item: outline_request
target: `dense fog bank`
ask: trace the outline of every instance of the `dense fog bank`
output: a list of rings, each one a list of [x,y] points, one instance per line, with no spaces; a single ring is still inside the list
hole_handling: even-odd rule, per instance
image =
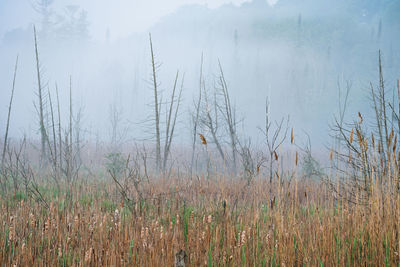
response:
[[[191,139],[190,115],[199,90],[199,80],[202,54],[203,60],[204,85],[210,94],[217,85],[219,71],[218,60],[221,63],[239,122],[238,129],[244,137],[252,137],[254,143],[263,143],[259,128],[264,126],[265,100],[269,98],[272,118],[278,120],[282,117],[290,116],[290,123],[303,140],[307,132],[318,148],[329,143],[329,125],[338,109],[338,86],[344,90],[347,85],[351,85],[350,99],[347,119],[351,121],[360,112],[367,115],[371,112],[368,102],[370,82],[378,84],[378,50],[382,51],[385,80],[388,90],[392,90],[399,75],[400,63],[400,52],[398,45],[400,31],[399,6],[398,1],[337,1],[333,4],[328,1],[299,1],[280,0],[273,7],[263,0],[256,0],[238,5],[228,4],[212,9],[196,4],[183,6],[159,20],[143,32],[132,32],[128,37],[114,38],[112,28],[92,29],[90,11],[78,6],[68,6],[64,9],[48,7],[48,11],[41,9],[36,11],[35,19],[23,27],[7,29],[0,43],[0,75],[1,79],[0,114],[0,124],[5,126],[15,58],[19,55],[15,95],[10,133],[13,138],[26,134],[33,139],[38,139],[37,113],[33,104],[37,99],[37,87],[33,33],[33,23],[37,26],[39,55],[45,88],[54,99],[56,84],[58,87],[63,121],[68,119],[70,76],[72,81],[73,107],[76,113],[80,112],[84,139],[91,140],[98,138],[104,141],[111,140],[110,113],[119,111],[119,136],[126,142],[153,139],[152,113],[151,57],[148,32],[152,34],[156,60],[160,65],[158,76],[163,96],[162,101],[166,102],[172,90],[177,69],[180,74],[179,84],[184,76],[182,105],[179,114],[176,139],[179,145],[189,144]],[[92,37],[92,31],[104,31],[104,38]]]

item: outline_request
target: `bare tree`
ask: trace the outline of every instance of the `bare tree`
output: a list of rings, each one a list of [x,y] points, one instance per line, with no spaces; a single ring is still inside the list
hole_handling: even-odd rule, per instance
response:
[[[174,135],[174,132],[177,118],[181,101],[182,92],[183,88],[184,81],[184,77],[183,76],[182,81],[178,97],[176,100],[175,95],[175,93],[179,76],[179,72],[177,72],[171,97],[169,109],[167,111],[167,122],[166,129],[165,144],[164,148],[163,167],[163,171],[165,175],[165,173],[167,165],[168,157],[170,153],[171,146]],[[176,107],[174,111],[174,105],[176,101]]]
[[[379,84],[377,93],[373,86],[370,82],[372,101],[373,99],[373,104],[375,112],[375,118],[377,129],[379,135],[380,149],[379,153],[381,154],[381,159],[382,161],[381,165],[386,167],[386,153],[387,145],[389,140],[388,123],[389,118],[387,117],[387,113],[386,111],[388,103],[385,94],[385,86],[383,76],[381,56],[381,51],[379,51]]]
[[[14,192],[14,196],[19,190],[20,182],[19,182],[20,160],[22,153],[26,140],[24,139],[21,143],[18,149],[16,146],[12,147],[8,144],[6,152],[7,151],[6,155],[7,159],[4,159],[3,164],[2,173],[3,178],[4,176],[4,181],[2,182],[6,182],[7,179],[11,179],[13,186]],[[4,183],[3,187],[3,191],[6,187]]]
[[[121,118],[121,109],[120,111],[115,103],[113,103],[112,105],[111,103],[109,110],[109,114],[111,130],[111,141],[112,151],[117,150],[118,144],[119,144],[118,139],[118,125],[120,124]]]
[[[127,206],[131,212],[135,212],[134,205],[139,202],[140,203],[145,199],[144,192],[142,185],[143,181],[148,180],[147,165],[147,153],[145,149],[141,152],[136,146],[136,153],[132,158],[130,154],[125,160],[121,154],[108,157],[107,170],[114,182],[119,192]]]
[[[343,146],[342,141],[342,137],[340,132],[335,129],[343,129],[344,125],[344,121],[347,110],[349,99],[349,95],[352,88],[352,81],[348,80],[344,80],[345,86],[344,91],[342,83],[339,78],[337,82],[338,96],[338,114],[335,120],[335,126],[330,128],[334,134],[332,137],[333,139],[333,147],[330,152],[330,158],[332,163],[336,169],[341,169],[341,161],[340,154],[341,156]],[[328,181],[327,182],[328,184],[332,184],[331,176],[327,176]]]
[[[10,100],[8,110],[7,120],[5,134],[3,145],[2,158],[1,164],[1,168],[3,167],[6,151],[7,144],[8,140],[9,127],[10,123],[11,112],[14,94],[15,89],[16,79],[18,64],[18,56],[17,56],[15,65],[14,72],[12,87]]]
[[[203,85],[203,91],[204,99],[200,121],[202,127],[205,134],[211,135],[211,138],[207,138],[208,140],[211,139],[215,145],[223,162],[225,162],[225,155],[220,140],[219,132],[220,126],[221,121],[220,120],[218,106],[217,101],[217,95],[214,89],[213,95],[213,99],[210,99],[204,84]]]
[[[239,142],[238,140],[238,145],[240,148],[239,153],[242,164],[243,170],[243,178],[247,181],[247,185],[251,185],[250,184],[255,176],[259,175],[260,171],[260,169],[265,162],[266,162],[266,159],[263,152],[254,148],[251,143],[251,139],[249,138],[248,140],[244,142]]]
[[[156,74],[158,66],[160,65],[156,65],[154,52],[153,49],[153,45],[152,41],[151,34],[149,34],[150,46],[151,51],[152,67],[152,78],[154,93],[154,103],[155,123],[156,145],[156,167],[158,172],[160,171],[161,163],[161,147],[160,126],[160,110],[159,95],[159,91],[158,87],[159,85],[157,82],[157,74]]]
[[[229,136],[230,142],[229,140],[232,156],[232,164],[233,162],[232,170],[234,174],[236,174],[237,168],[237,144],[238,140],[237,131],[236,109],[231,103],[228,88],[220,61],[219,62],[219,68],[220,72],[219,83],[223,98],[223,104],[216,103],[221,114],[222,114]]]
[[[278,150],[287,138],[287,133],[289,128],[288,126],[289,120],[289,116],[287,119],[283,118],[279,121],[275,121],[274,126],[270,118],[269,101],[267,97],[266,101],[265,118],[265,130],[260,129],[265,136],[269,157],[269,180],[271,185],[274,174],[273,166],[274,162],[278,161],[279,157],[278,154]]]
[[[370,82],[371,94],[371,101],[374,112],[373,120],[367,127],[366,118],[365,119],[359,111],[358,118],[352,123],[343,123],[341,118],[335,118],[335,123],[333,129],[337,134],[341,149],[332,149],[332,155],[335,155],[339,160],[333,162],[333,168],[337,171],[338,177],[338,181],[328,181],[336,196],[339,196],[351,203],[363,204],[367,205],[372,192],[372,185],[375,181],[378,182],[379,188],[384,194],[382,194],[382,203],[385,203],[384,195],[387,194],[399,194],[400,188],[398,137],[400,133],[400,87],[398,81],[396,90],[392,94],[398,93],[397,100],[394,96],[391,103],[388,101],[384,82],[381,55],[379,50],[379,82],[376,88]],[[398,109],[395,108],[395,101],[397,101]],[[389,204],[388,209],[392,208]],[[396,123],[398,128],[396,132]],[[384,204],[384,213],[386,208]]]
[[[71,164],[72,164],[72,160],[73,140],[73,114],[72,95],[72,76],[70,76],[70,80],[69,95],[70,96],[69,101],[69,112],[70,110],[69,119],[69,152]]]
[[[74,124],[73,104],[72,99],[72,79],[71,75],[69,81],[70,82],[69,89],[69,118],[68,125],[65,129],[62,137],[62,130],[61,123],[60,114],[58,114],[58,128],[59,142],[52,145],[50,141],[48,141],[48,146],[53,148],[49,149],[51,158],[55,159],[54,152],[58,145],[58,151],[57,155],[58,161],[57,168],[58,172],[57,173],[58,179],[62,177],[66,181],[67,189],[67,199],[69,204],[71,204],[72,196],[72,189],[79,176],[80,170],[82,163],[80,159],[80,149],[78,149],[77,144],[77,135],[76,131],[79,130],[79,124],[75,125]],[[58,113],[60,113],[59,101],[57,99],[58,105]],[[53,135],[55,135],[55,126],[53,130]],[[76,142],[74,144],[74,136],[75,138]],[[53,125],[56,124],[54,120]],[[58,96],[58,89],[57,94]],[[54,113],[53,116],[54,119]]]
[[[64,148],[65,168],[64,172],[68,185],[72,181],[73,157],[73,138],[72,134],[73,130],[72,125],[73,116],[72,103],[72,77],[70,77],[69,96],[69,125],[66,131],[65,132],[64,140],[65,145]]]
[[[50,160],[52,164],[51,164],[53,171],[53,178],[55,181],[57,185],[58,189],[60,189],[59,186],[60,171],[58,167],[59,165],[59,160],[61,163],[61,158],[58,158],[57,145],[55,126],[54,113],[53,104],[50,92],[48,89],[48,93],[50,108],[51,120],[52,138],[53,143],[52,144],[49,138],[47,138],[48,149],[50,153]]]
[[[175,128],[177,120],[179,109],[181,102],[182,93],[184,81],[184,76],[183,76],[179,93],[176,98],[176,90],[179,77],[179,70],[175,77],[170,103],[169,101],[169,108],[167,102],[166,107],[166,119],[165,123],[166,127],[165,134],[165,141],[164,145],[163,156],[161,149],[161,131],[160,127],[161,121],[161,111],[164,104],[162,103],[160,90],[159,89],[159,85],[157,81],[157,71],[160,65],[156,63],[155,58],[151,36],[150,33],[150,44],[152,63],[152,75],[151,80],[153,85],[154,103],[153,101],[154,109],[155,128],[156,148],[156,166],[157,172],[163,171],[164,175],[166,172],[167,162],[169,156],[174,135]]]
[[[200,68],[199,89],[199,93],[198,97],[197,102],[194,103],[195,111],[193,115],[192,113],[192,121],[193,127],[192,131],[193,136],[192,141],[192,150],[191,159],[190,172],[190,176],[192,179],[194,160],[196,145],[196,143],[198,131],[199,121],[200,111],[200,107],[202,99],[202,95],[203,77],[203,55],[202,53],[201,60]]]
[[[74,118],[73,112],[72,91],[72,78],[70,75],[69,98],[69,124],[64,133],[64,138],[63,136],[64,142],[60,146],[63,144],[62,155],[62,159],[63,163],[60,163],[61,168],[60,169],[64,176],[69,187],[70,188],[75,181],[76,181],[78,177],[81,164],[80,160],[78,160],[80,156],[79,151],[76,147],[76,143],[74,143],[74,126],[73,122]],[[76,137],[76,131],[75,134]]]
[[[23,184],[26,196],[34,198],[38,202],[42,204],[47,208],[50,208],[46,200],[40,190],[35,178],[34,172],[27,158],[26,153],[26,137],[24,137],[17,147],[16,145],[12,146],[8,145],[7,147],[6,158],[4,165],[4,167],[1,171],[3,176],[11,178],[14,191],[14,198],[21,189],[21,185]]]
[[[44,102],[43,87],[41,73],[40,63],[39,59],[39,55],[37,39],[36,27],[34,25],[34,41],[35,45],[36,67],[37,76],[38,88],[38,107],[36,107],[38,112],[39,118],[39,123],[41,139],[40,164],[42,165],[46,164],[46,150],[47,134],[45,125],[44,112]]]
[[[128,131],[128,127],[124,125],[123,120],[123,113],[124,111],[120,104],[119,106],[116,99],[114,99],[114,102],[110,105],[109,110],[110,133],[111,149],[111,153],[116,153],[120,151],[123,144],[126,140],[126,136]]]
[[[205,135],[208,135],[207,141],[208,140],[215,145],[222,161],[228,166],[234,175],[236,175],[237,169],[238,139],[237,126],[238,122],[236,116],[236,107],[232,105],[227,84],[221,63],[218,61],[219,72],[218,77],[215,81],[213,91],[211,91],[212,97],[208,96],[211,94],[206,89],[205,83],[202,77],[202,72],[200,79],[200,93],[197,106],[196,104],[196,113],[195,122],[198,120],[198,122],[202,129]],[[224,145],[227,143],[231,151],[231,157],[227,157],[224,151]],[[197,124],[195,123],[196,129],[197,134]]]
[[[61,121],[60,103],[59,98],[58,87],[56,83],[56,88],[57,106],[58,124],[58,138],[59,138],[58,142],[59,150],[58,148],[59,154],[59,169],[61,173],[61,171],[63,167],[62,158],[62,138]]]
[[[75,140],[75,155],[76,153],[75,160],[75,165],[78,166],[82,164],[81,152],[82,146],[83,148],[82,139],[82,123],[83,111],[83,107],[79,107],[74,118],[74,122]]]

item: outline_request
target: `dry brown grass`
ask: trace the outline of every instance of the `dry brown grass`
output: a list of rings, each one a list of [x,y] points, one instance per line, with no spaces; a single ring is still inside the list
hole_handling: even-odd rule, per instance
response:
[[[176,253],[183,249],[187,255],[187,265],[196,266],[400,266],[400,197],[387,199],[384,216],[380,191],[375,190],[368,206],[350,205],[346,202],[334,199],[324,185],[311,182],[293,180],[291,183],[275,184],[273,188],[274,197],[268,195],[269,186],[265,179],[258,178],[248,187],[244,181],[216,177],[212,180],[200,179],[192,182],[178,179],[158,180],[145,186],[147,195],[153,197],[135,205],[133,214],[120,202],[113,185],[106,182],[98,181],[89,183],[83,182],[76,186],[71,204],[65,202],[65,194],[54,191],[48,187],[43,187],[50,204],[50,210],[19,195],[0,199],[1,206],[0,217],[0,265],[37,266],[173,266]]]

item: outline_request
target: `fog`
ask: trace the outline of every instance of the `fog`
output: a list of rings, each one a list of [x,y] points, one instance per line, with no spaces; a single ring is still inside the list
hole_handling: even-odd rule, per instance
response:
[[[368,101],[370,84],[378,83],[378,50],[382,52],[384,75],[388,91],[394,88],[396,79],[400,77],[400,2],[393,0],[340,0],[336,1],[320,0],[280,0],[275,3],[263,0],[243,1],[204,0],[142,1],[137,0],[101,1],[75,1],[59,0],[55,1],[1,0],[0,6],[0,136],[4,135],[15,61],[19,55],[14,101],[11,114],[10,137],[17,138],[26,134],[32,140],[39,139],[38,115],[34,105],[37,101],[37,79],[33,31],[34,24],[38,32],[38,46],[43,88],[55,99],[57,84],[63,124],[68,120],[70,77],[72,89],[73,107],[76,115],[80,111],[84,139],[90,142],[111,140],[110,112],[115,106],[120,116],[117,134],[126,142],[140,142],[154,137],[151,121],[153,113],[152,69],[149,36],[151,32],[156,62],[161,65],[157,72],[163,101],[167,101],[173,88],[176,72],[180,72],[179,87],[184,74],[181,108],[179,112],[175,145],[189,144],[191,139],[191,114],[198,94],[202,54],[205,88],[211,93],[217,83],[219,72],[218,61],[220,61],[239,123],[238,130],[243,138],[252,138],[256,144],[262,143],[260,127],[265,127],[265,103],[267,96],[271,106],[271,115],[274,120],[289,116],[290,122],[300,140],[308,134],[316,147],[323,149],[329,142],[330,125],[338,111],[338,87],[345,88],[346,84],[351,84],[351,88],[346,119],[350,122],[356,118],[358,112],[367,115],[372,112]]]

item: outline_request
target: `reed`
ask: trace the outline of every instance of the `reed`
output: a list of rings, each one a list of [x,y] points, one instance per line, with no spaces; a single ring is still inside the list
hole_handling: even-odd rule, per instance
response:
[[[256,177],[249,186],[244,180],[228,179],[221,175],[210,179],[200,178],[188,185],[187,181],[174,177],[145,184],[143,189],[148,197],[134,204],[132,212],[117,195],[112,181],[80,181],[72,192],[72,206],[67,205],[68,185],[62,183],[60,192],[46,184],[40,185],[49,203],[49,208],[31,201],[22,194],[2,197],[0,216],[0,263],[10,266],[43,265],[60,266],[174,266],[177,255],[185,255],[186,266],[383,266],[398,266],[400,262],[400,201],[399,196],[383,195],[377,182],[373,190],[368,206],[350,203],[342,199],[334,198],[326,186],[316,182],[295,179],[290,183],[280,184],[276,181],[271,185],[266,177]],[[270,204],[268,192],[272,192],[276,200]],[[383,213],[383,204],[390,205],[390,212]]]

